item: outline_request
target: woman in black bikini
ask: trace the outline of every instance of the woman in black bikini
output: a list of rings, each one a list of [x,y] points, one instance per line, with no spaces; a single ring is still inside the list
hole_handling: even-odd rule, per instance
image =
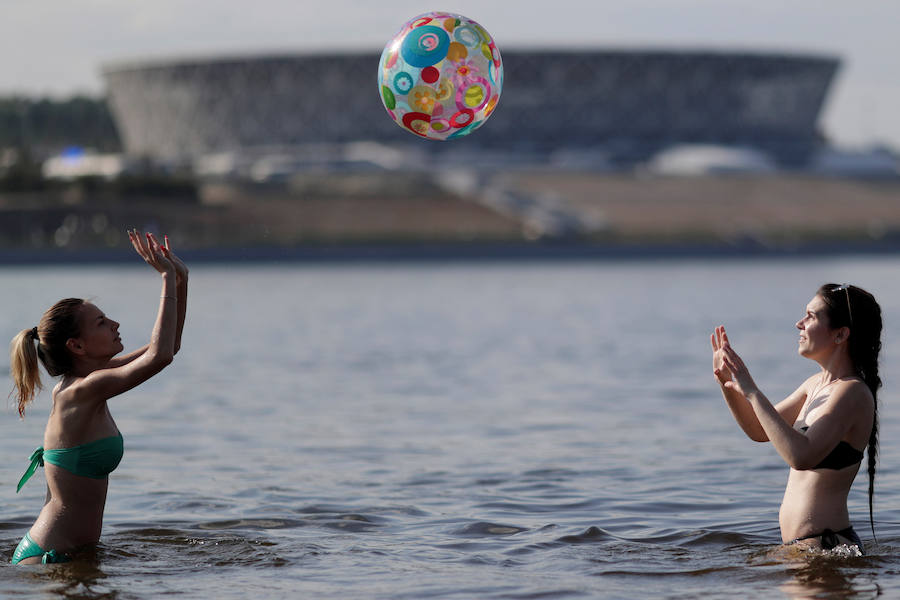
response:
[[[868,447],[869,501],[870,522],[874,533],[872,506],[877,448],[877,392],[881,384],[878,369],[882,324],[881,309],[871,294],[853,285],[825,284],[807,306],[805,316],[795,325],[800,331],[798,353],[817,362],[821,369],[784,400],[774,406],[757,388],[746,366],[731,345],[724,327],[717,327],[711,338],[714,372],[726,401],[740,427],[753,441],[770,441],[791,469],[779,516],[783,542],[829,550],[843,543],[863,551],[862,543],[850,524],[846,498],[862,461],[864,448]]]

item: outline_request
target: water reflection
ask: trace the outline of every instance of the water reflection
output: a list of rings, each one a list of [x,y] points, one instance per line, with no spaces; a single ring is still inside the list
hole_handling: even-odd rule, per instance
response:
[[[838,599],[847,598],[859,599],[879,597],[883,592],[876,581],[878,559],[873,557],[863,557],[849,556],[842,553],[824,552],[816,550],[796,550],[794,559],[787,570],[791,577],[780,586],[780,590],[790,599],[819,598]]]
[[[53,596],[70,600],[105,600],[119,598],[119,592],[108,585],[106,581],[109,576],[100,567],[104,553],[99,547],[90,547],[78,551],[73,557],[73,562],[50,565],[18,566],[13,569],[17,575],[27,580],[30,587],[36,587]]]

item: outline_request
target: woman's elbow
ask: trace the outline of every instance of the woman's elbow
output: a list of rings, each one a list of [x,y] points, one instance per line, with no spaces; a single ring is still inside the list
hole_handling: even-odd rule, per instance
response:
[[[154,366],[157,370],[161,370],[173,362],[174,358],[174,351],[161,350],[153,353],[148,357],[150,364]]]
[[[770,441],[768,436],[764,430],[747,429],[745,432],[749,439],[755,442],[761,443]]]
[[[797,471],[805,471],[814,469],[816,463],[807,457],[801,456],[789,456],[786,461],[790,468]]]

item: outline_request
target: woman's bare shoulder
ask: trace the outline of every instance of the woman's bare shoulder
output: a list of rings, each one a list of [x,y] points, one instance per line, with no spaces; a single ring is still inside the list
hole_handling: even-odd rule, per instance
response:
[[[54,389],[52,394],[54,410],[67,412],[75,410],[80,410],[88,407],[93,408],[95,403],[91,402],[91,394],[85,377],[78,377],[61,381]]]
[[[874,403],[874,397],[868,385],[859,377],[852,378],[836,382],[832,396],[835,401],[845,401],[868,404],[870,405]]]

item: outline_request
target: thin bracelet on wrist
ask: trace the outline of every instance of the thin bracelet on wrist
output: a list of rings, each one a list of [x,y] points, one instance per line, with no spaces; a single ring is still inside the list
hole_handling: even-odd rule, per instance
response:
[[[175,296],[163,295],[159,297],[162,299],[177,299],[177,297]]]

